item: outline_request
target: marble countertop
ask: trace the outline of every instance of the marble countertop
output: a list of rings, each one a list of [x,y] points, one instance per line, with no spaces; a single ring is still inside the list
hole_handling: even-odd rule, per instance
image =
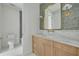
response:
[[[79,48],[79,40],[77,38],[77,40],[73,38],[74,39],[66,37],[57,33],[48,34],[36,33],[37,34],[33,34],[33,35],[44,38],[49,40],[53,40],[59,42],[70,45],[74,46]]]

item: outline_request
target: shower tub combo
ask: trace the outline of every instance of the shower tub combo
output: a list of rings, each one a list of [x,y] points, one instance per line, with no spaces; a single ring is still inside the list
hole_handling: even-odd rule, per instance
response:
[[[22,50],[21,44],[20,40],[21,42],[21,37],[20,39],[19,34],[12,33],[8,33],[7,35],[0,34],[0,55],[4,55],[1,53],[5,53],[7,50],[10,54],[11,50],[12,52],[14,48],[15,50],[13,51],[17,50],[20,51],[18,50]]]

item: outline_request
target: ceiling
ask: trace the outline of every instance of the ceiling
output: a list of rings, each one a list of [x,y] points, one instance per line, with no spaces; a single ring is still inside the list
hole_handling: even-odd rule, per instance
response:
[[[17,7],[22,9],[23,7],[23,3],[11,3]]]

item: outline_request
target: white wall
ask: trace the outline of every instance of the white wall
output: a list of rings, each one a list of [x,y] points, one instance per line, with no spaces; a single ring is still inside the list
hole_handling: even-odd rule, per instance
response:
[[[0,4],[0,35],[3,31],[3,24],[2,26],[3,22],[3,13],[2,4]]]
[[[33,3],[31,3],[27,4],[29,3],[23,5],[23,35],[24,33],[23,40],[23,54],[25,55],[29,55],[27,54],[32,53],[32,33],[34,33],[38,32],[40,27],[38,26],[40,25],[39,22],[40,24],[39,19],[39,12],[40,8],[39,10],[39,4]]]
[[[2,23],[2,5],[0,3],[0,36],[1,38],[2,28],[3,28]],[[0,39],[0,51],[1,49],[1,43],[2,39]]]
[[[4,18],[4,26],[5,24],[4,30],[5,28],[4,32],[7,33],[14,33],[19,34],[19,22],[20,24],[19,20],[20,22],[19,15],[19,10],[15,8],[5,5],[3,6]]]

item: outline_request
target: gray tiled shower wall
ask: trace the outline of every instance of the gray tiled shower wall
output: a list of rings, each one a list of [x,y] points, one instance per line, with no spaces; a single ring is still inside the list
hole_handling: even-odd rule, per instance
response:
[[[63,14],[63,10],[62,13],[62,20],[61,18],[62,22],[62,29],[67,30],[67,29],[70,30],[79,30],[79,3],[71,3],[72,7],[70,10],[71,10],[72,15],[70,16],[64,16]],[[65,4],[62,4],[62,8],[64,5]]]

